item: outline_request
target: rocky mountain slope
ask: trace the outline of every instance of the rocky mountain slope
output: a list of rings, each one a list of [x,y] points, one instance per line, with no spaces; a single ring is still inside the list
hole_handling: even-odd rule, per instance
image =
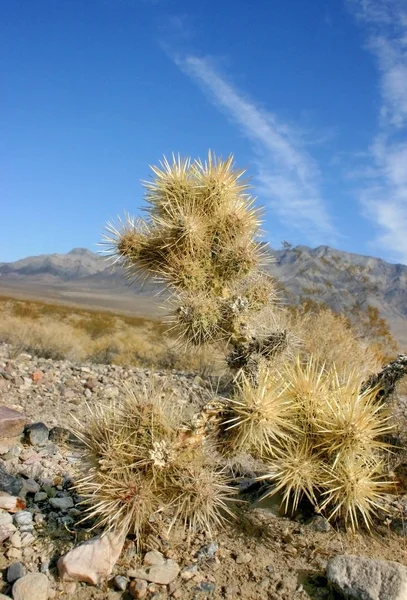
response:
[[[378,308],[381,314],[389,323],[395,336],[403,345],[407,345],[407,266],[400,264],[391,264],[381,259],[349,253],[322,246],[313,249],[306,246],[287,247],[281,250],[270,250],[275,260],[269,269],[284,288],[287,301],[296,302],[303,297],[319,302],[324,302],[334,309],[340,311],[348,311],[355,305],[365,309],[369,304]],[[86,249],[75,248],[66,254],[56,254],[30,257],[11,263],[0,263],[0,294],[12,289],[44,295],[52,289],[53,297],[64,296],[86,295],[99,305],[104,295],[103,308],[111,304],[110,308],[130,310],[156,313],[161,300],[156,298],[157,287],[149,285],[142,288],[136,285],[130,289],[119,268],[113,272],[102,257]]]

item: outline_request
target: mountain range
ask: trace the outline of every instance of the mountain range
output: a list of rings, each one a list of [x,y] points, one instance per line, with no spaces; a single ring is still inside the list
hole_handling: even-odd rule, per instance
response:
[[[407,346],[407,266],[400,264],[391,264],[379,258],[349,253],[324,246],[314,248],[285,244],[282,250],[271,250],[274,261],[269,268],[281,285],[289,302],[296,302],[306,298],[325,303],[337,311],[348,312],[356,305],[363,309],[369,305],[376,307],[389,324],[393,334],[403,346]],[[162,298],[157,296],[158,286],[148,284],[142,288],[138,285],[129,287],[120,268],[113,270],[101,256],[83,248],[76,248],[65,254],[53,254],[29,257],[10,263],[0,263],[0,294],[45,299],[79,305],[85,305],[154,317],[160,316]]]

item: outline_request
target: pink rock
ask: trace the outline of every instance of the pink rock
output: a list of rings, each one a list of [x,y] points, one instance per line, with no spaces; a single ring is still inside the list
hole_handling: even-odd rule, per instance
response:
[[[102,536],[98,536],[87,541],[70,551],[59,559],[57,564],[60,577],[65,581],[81,581],[94,585],[98,585],[104,580],[108,578],[111,573],[113,568],[119,557],[125,540],[125,536],[112,533],[108,533]]]
[[[27,421],[26,416],[19,412],[4,406],[0,406],[0,438],[8,438],[20,435],[23,433],[24,427]]]
[[[7,495],[4,493],[0,497],[0,508],[8,511],[9,512],[14,513],[24,509],[26,505],[22,499],[18,497],[14,496]]]

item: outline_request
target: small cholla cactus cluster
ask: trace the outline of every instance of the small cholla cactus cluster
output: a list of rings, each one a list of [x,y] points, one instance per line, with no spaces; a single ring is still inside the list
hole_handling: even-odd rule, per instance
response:
[[[231,488],[219,464],[232,464],[234,455],[247,452],[262,469],[257,476],[268,482],[267,497],[281,491],[285,511],[295,511],[303,497],[332,519],[339,517],[354,530],[361,522],[368,527],[388,486],[383,462],[388,449],[382,437],[391,431],[389,412],[377,396],[376,386],[362,386],[363,380],[349,368],[352,356],[336,369],[331,353],[327,365],[304,353],[305,344],[295,353],[295,337],[286,324],[290,322],[276,302],[276,286],[271,276],[260,269],[268,256],[258,239],[260,220],[242,171],[234,170],[232,156],[223,162],[210,153],[206,162],[175,159],[171,163],[164,160],[159,168],[153,167],[154,180],[146,184],[147,219],[126,218],[119,229],[109,224],[106,239],[109,256],[125,267],[129,279],[149,277],[162,282],[172,298],[172,326],[186,345],[199,346],[213,342],[226,346],[227,364],[235,376],[229,398],[215,398],[181,426],[182,416],[167,402],[160,401],[153,390],[141,398],[128,391],[124,402],[97,409],[79,435],[87,446],[86,463],[87,473],[78,484],[79,491],[90,503],[89,514],[99,525],[130,530],[139,535],[150,529],[169,529],[179,523],[188,531],[199,529],[208,530],[230,514]]]
[[[271,482],[264,498],[281,492],[284,512],[296,512],[301,498],[306,497],[318,512],[325,511],[329,518],[341,517],[346,525],[355,530],[361,521],[369,528],[374,512],[380,507],[380,497],[389,490],[391,483],[384,478],[386,453],[390,450],[382,438],[392,430],[389,408],[377,401],[377,389],[371,388],[362,391],[363,379],[355,373],[347,375],[343,380],[334,367],[328,369],[315,363],[311,358],[305,365],[298,359],[279,370],[261,369],[257,387],[245,376],[237,386],[235,399],[226,400],[221,416],[218,420],[219,438],[223,440],[223,451],[229,453],[241,448],[265,462],[267,472],[259,478]]]
[[[76,485],[85,502],[89,502],[86,517],[94,520],[95,525],[136,534],[139,544],[144,534],[154,532],[161,535],[168,534],[175,525],[183,527],[186,532],[197,530],[211,531],[230,511],[229,505],[233,497],[233,489],[227,485],[227,478],[221,466],[216,463],[203,439],[187,427],[182,427],[183,417],[182,411],[172,394],[152,386],[136,394],[130,387],[125,388],[123,398],[108,405],[95,407],[86,424],[78,427],[77,434],[85,445],[84,462],[85,474]]]
[[[267,359],[288,348],[288,337],[283,325],[275,320],[276,294],[273,278],[259,268],[270,260],[264,245],[259,240],[260,214],[248,192],[248,183],[242,180],[244,172],[233,169],[233,157],[222,160],[209,153],[207,161],[174,158],[171,163],[164,159],[160,168],[152,167],[155,180],[144,184],[146,189],[147,220],[127,218],[119,229],[109,223],[105,239],[110,257],[124,265],[129,279],[149,277],[164,284],[172,299],[171,321],[182,342],[196,347],[212,341],[232,348],[227,360],[229,367],[235,371],[251,366],[254,371],[260,359]],[[270,319],[274,320],[275,331],[270,331]]]

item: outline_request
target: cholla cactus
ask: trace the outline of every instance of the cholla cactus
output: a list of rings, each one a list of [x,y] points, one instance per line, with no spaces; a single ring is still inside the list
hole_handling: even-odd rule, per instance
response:
[[[201,437],[195,436],[190,427],[181,428],[183,417],[172,395],[151,386],[138,393],[127,387],[123,398],[106,406],[100,405],[94,408],[86,424],[79,427],[77,435],[85,443],[84,468],[85,474],[75,485],[88,506],[86,519],[94,519],[94,527],[101,526],[120,532],[131,532],[137,535],[137,544],[142,543],[143,535],[150,530],[167,535],[175,524],[182,526],[187,533],[199,530],[209,531],[223,523],[224,519],[231,514],[230,503],[233,499],[234,490],[229,486],[226,474],[209,455]]]
[[[149,395],[143,404],[132,395],[125,405],[95,414],[90,426],[80,434],[88,448],[89,473],[79,484],[79,491],[94,504],[89,510],[99,523],[111,527],[132,528],[137,534],[154,525],[170,529],[179,522],[189,531],[219,524],[227,511],[231,492],[224,473],[209,459],[205,449],[215,440],[219,457],[246,451],[263,464],[264,471],[260,478],[271,482],[265,496],[282,491],[285,511],[295,511],[303,497],[332,518],[339,516],[354,529],[360,521],[369,526],[382,494],[388,488],[382,459],[388,448],[381,438],[391,430],[388,410],[377,402],[377,389],[370,385],[363,389],[363,381],[345,363],[338,372],[332,360],[326,367],[319,358],[296,358],[298,341],[286,312],[278,307],[276,288],[273,278],[261,268],[270,260],[259,238],[260,214],[242,177],[245,172],[234,169],[232,156],[223,161],[210,153],[206,162],[172,157],[172,163],[164,159],[160,167],[152,167],[153,181],[145,183],[146,219],[128,217],[117,228],[110,224],[105,240],[109,257],[124,266],[128,280],[149,278],[161,282],[170,294],[171,324],[182,342],[197,347],[207,343],[223,343],[227,350],[227,363],[235,376],[231,397],[207,404],[186,429]]]
[[[274,387],[281,390],[270,417],[268,411],[273,405],[273,395],[264,397],[263,419],[267,419],[274,432],[268,435],[270,450],[263,439],[263,459],[267,466],[267,472],[259,478],[272,482],[264,497],[282,491],[285,512],[296,510],[302,496],[307,497],[318,511],[325,510],[330,519],[340,516],[348,527],[356,529],[360,521],[369,527],[372,521],[372,516],[379,506],[378,501],[390,489],[391,483],[386,476],[384,459],[390,450],[382,437],[392,431],[389,408],[376,401],[377,389],[361,391],[363,380],[354,373],[341,378],[335,368],[326,369],[317,365],[310,359],[306,365],[297,360],[274,374]],[[223,426],[234,420],[239,431],[236,435],[243,436],[257,420],[256,414],[246,412],[246,420],[241,419],[239,406],[236,410],[232,401],[228,408],[236,413],[235,418],[225,417]],[[258,437],[264,429],[256,427]]]
[[[272,306],[276,305],[276,293],[273,279],[259,268],[270,260],[263,244],[259,241],[260,213],[248,191],[248,183],[242,179],[244,171],[234,169],[232,155],[223,161],[209,151],[207,162],[173,157],[172,163],[163,159],[160,167],[152,167],[154,180],[143,184],[146,190],[147,216],[145,220],[127,217],[118,229],[109,223],[105,240],[108,256],[124,265],[129,280],[149,277],[164,284],[171,295],[170,304],[172,308],[170,322],[182,342],[196,346],[211,342],[231,344],[232,348],[228,360],[229,366],[235,371],[244,369],[255,357],[268,359],[287,349],[287,330],[271,332],[267,327],[267,335],[260,335],[259,328],[267,321]]]

